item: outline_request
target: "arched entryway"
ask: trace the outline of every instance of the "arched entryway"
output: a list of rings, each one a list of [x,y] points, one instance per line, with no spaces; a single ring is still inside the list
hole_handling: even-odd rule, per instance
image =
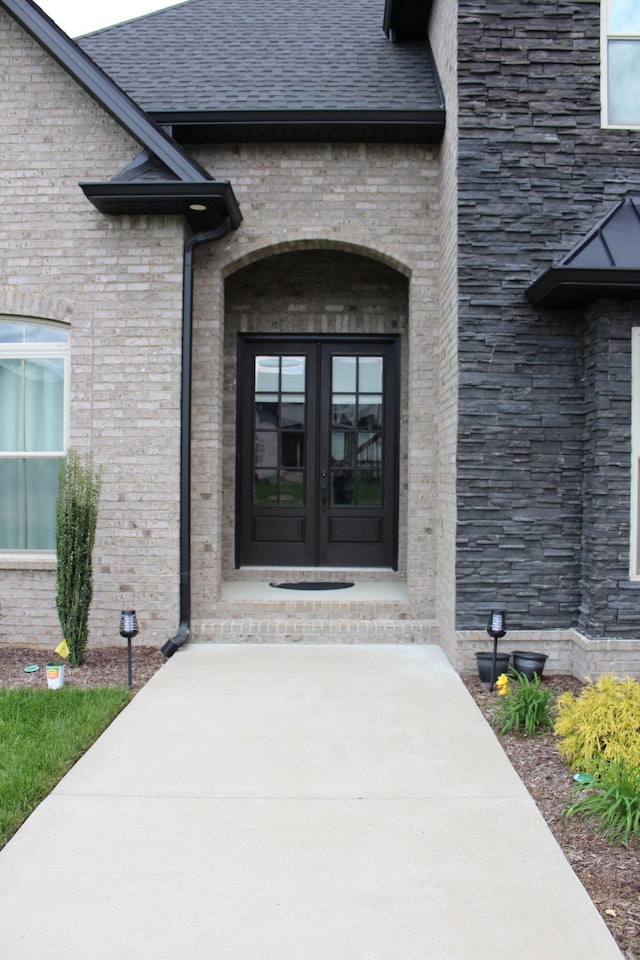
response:
[[[406,452],[401,413],[406,407],[406,339],[409,281],[395,269],[366,256],[332,249],[306,249],[273,255],[244,267],[225,280],[225,436],[223,510],[223,566],[226,571],[245,566],[401,568],[405,560],[399,547],[406,525],[406,511],[400,492],[406,484]]]

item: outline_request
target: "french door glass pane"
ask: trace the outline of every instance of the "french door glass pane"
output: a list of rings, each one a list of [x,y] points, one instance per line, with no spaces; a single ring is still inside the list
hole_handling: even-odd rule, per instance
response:
[[[256,470],[254,477],[254,484],[253,497],[254,503],[272,503],[277,502],[278,492],[278,471],[275,467]]]
[[[302,356],[255,356],[254,369],[254,468],[253,503],[264,505],[301,505],[304,501],[304,472],[306,400],[305,396],[306,378],[306,358]]]
[[[334,394],[332,406],[332,423],[337,426],[344,426],[351,427],[355,426],[356,416],[356,395]]]
[[[355,480],[355,472],[351,470],[333,470],[331,478],[331,504],[334,506],[348,506],[354,504]]]
[[[358,410],[358,426],[365,429],[378,430],[382,428],[382,396],[375,396],[363,395],[360,399]]]
[[[382,393],[383,361],[383,357],[359,357],[358,370],[359,375],[358,380],[358,388],[359,392]]]
[[[305,389],[305,357],[297,356],[288,357],[282,357],[281,378],[281,389],[283,393],[304,393]]]
[[[368,433],[358,432],[358,461],[359,465],[368,467],[373,466],[380,468],[382,451],[381,446],[381,437],[380,433]]]
[[[378,506],[382,505],[382,492],[381,471],[360,471],[358,482],[358,505],[363,506]]]
[[[336,356],[332,357],[331,410],[332,425],[330,447],[332,470],[331,497],[332,506],[382,506],[382,490],[381,475],[383,448],[382,425],[384,358],[380,356],[362,356]]]
[[[272,356],[259,356],[255,358],[255,393],[278,391],[279,389],[280,358]]]
[[[332,389],[334,393],[352,393],[356,391],[356,369],[357,357],[352,357],[334,356],[332,359]]]
[[[0,550],[55,550],[55,508],[59,458],[37,458],[0,458]]]
[[[280,499],[281,503],[293,506],[303,505],[304,501],[303,471],[288,470],[286,471],[281,471],[280,482]]]

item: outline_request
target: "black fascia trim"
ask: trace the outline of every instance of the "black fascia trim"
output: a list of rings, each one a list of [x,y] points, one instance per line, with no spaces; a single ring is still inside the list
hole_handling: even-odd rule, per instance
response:
[[[154,154],[180,179],[190,181],[201,179],[210,180],[212,176],[195,161],[176,143],[70,38],[31,0],[0,0],[0,6],[35,39],[40,46],[100,105],[140,144]]]
[[[433,0],[385,0],[385,6],[383,24],[383,30],[386,36],[397,42],[412,42],[424,40],[427,32],[427,27],[431,12]]]
[[[552,307],[557,306],[567,307],[588,305],[599,299],[640,299],[640,270],[630,270],[613,268],[597,270],[586,268],[555,267],[548,270],[534,281],[526,290],[526,297],[533,306]]]
[[[444,106],[426,111],[235,111],[231,112],[163,111],[152,114],[157,122],[170,128],[173,136],[180,142],[205,142],[218,139],[237,139],[241,136],[265,140],[289,137],[293,140],[308,139],[361,139],[369,135],[373,139],[405,142],[409,140],[439,142],[444,134],[446,115]]]
[[[224,208],[223,216],[228,217],[232,226],[235,230],[243,220],[241,212],[230,181],[208,181],[202,182],[169,181],[162,183],[145,182],[141,183],[112,181],[99,183],[81,182],[80,186],[87,198],[100,212],[108,214],[129,213],[133,207],[139,213],[150,213],[157,212],[158,204],[177,204],[184,207],[183,213],[190,221],[199,219],[192,217],[189,207],[190,203],[209,204],[213,201],[220,201]]]
[[[379,109],[373,110],[317,110],[313,109],[285,110],[208,111],[188,110],[149,110],[150,115],[157,123],[170,126],[184,124],[213,124],[218,125],[244,123],[301,124],[312,124],[317,123],[341,125],[355,123],[364,123],[374,125],[404,123],[426,124],[440,122],[444,119],[445,110],[442,104],[437,107],[420,110]]]

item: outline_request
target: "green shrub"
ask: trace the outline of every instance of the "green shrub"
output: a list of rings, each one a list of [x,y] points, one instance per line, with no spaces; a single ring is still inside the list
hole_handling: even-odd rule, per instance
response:
[[[551,690],[542,688],[540,678],[536,673],[531,681],[526,675],[514,672],[514,682],[509,684],[507,690],[497,704],[493,715],[494,723],[501,734],[522,729],[525,735],[529,736],[553,726],[551,707]]]
[[[92,569],[92,556],[97,520],[100,489],[100,473],[94,473],[91,455],[84,464],[75,451],[70,450],[62,461],[60,467],[56,511],[56,547],[57,559],[56,604],[63,636],[69,646],[69,662],[73,667],[84,663],[84,654],[88,638],[88,620],[93,588]]]
[[[596,817],[600,822],[600,830],[609,841],[627,844],[631,836],[638,837],[640,825],[640,768],[616,761],[597,760],[592,762],[593,781],[577,783],[573,791],[584,794],[565,811],[565,816],[579,815],[583,817]]]
[[[602,676],[596,683],[590,682],[576,699],[571,693],[561,694],[557,700],[558,715],[554,725],[555,733],[561,738],[557,749],[572,767],[592,772],[596,769],[600,760],[621,764],[629,769],[640,769],[640,683],[632,679],[618,680],[612,673]]]

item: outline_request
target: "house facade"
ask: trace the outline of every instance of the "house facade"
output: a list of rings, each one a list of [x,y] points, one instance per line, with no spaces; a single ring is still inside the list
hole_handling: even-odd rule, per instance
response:
[[[587,268],[566,297],[566,274],[552,270],[633,190],[638,137],[633,125],[601,127],[600,3],[532,4],[358,0],[325,3],[322,18],[285,0],[234,5],[197,0],[70,42],[30,0],[2,0],[0,38],[12,66],[0,79],[4,144],[0,276],[0,394],[7,416],[0,496],[2,598],[0,642],[48,642],[58,636],[51,517],[57,461],[68,446],[92,452],[103,476],[91,627],[92,643],[116,643],[120,609],[136,608],[143,640],[173,653],[185,640],[438,641],[458,667],[471,666],[491,608],[506,609],[512,645],[545,650],[557,671],[638,670],[640,633],[632,546],[632,343],[638,315],[632,281],[620,295],[618,265],[607,262],[592,300],[585,294]],[[353,582],[350,589],[319,592],[314,600],[269,585],[278,581]]]

